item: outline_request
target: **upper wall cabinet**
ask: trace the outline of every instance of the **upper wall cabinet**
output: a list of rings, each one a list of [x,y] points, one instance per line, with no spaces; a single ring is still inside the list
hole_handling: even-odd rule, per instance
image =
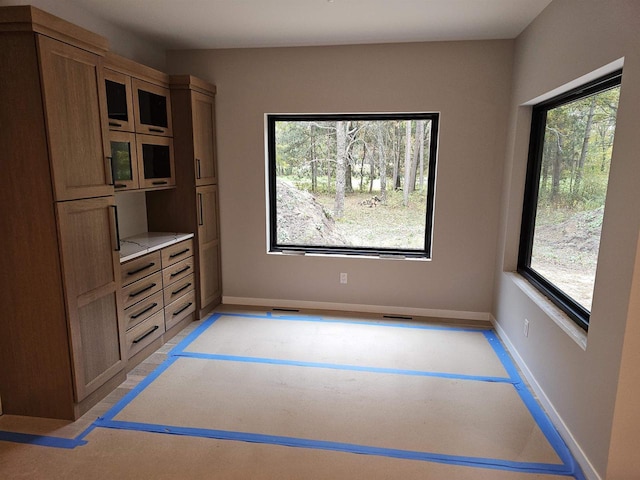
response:
[[[135,118],[135,128],[137,133],[142,133],[154,135],[173,136],[171,112],[170,92],[168,88],[160,86],[134,78],[132,82]]]
[[[109,150],[112,161],[115,191],[141,189],[145,190],[169,188],[175,185],[172,114],[168,75],[115,54],[108,52],[105,59],[104,80],[110,135]]]
[[[109,126],[110,130],[119,130],[152,135],[173,136],[170,92],[169,87],[169,76],[164,73],[115,54],[107,52],[105,63],[105,88],[108,106]]]
[[[174,112],[174,117],[176,121],[176,150],[184,160],[193,162],[193,167],[185,168],[185,180],[198,186],[217,184],[216,138],[215,133],[215,101],[216,87],[198,78],[188,75],[171,76],[171,85],[172,97],[175,105]]]
[[[105,82],[103,78],[102,60],[100,56],[39,34],[37,41],[40,58],[43,96],[46,112],[47,132],[50,151],[50,158],[55,195],[57,201],[112,195],[114,190],[109,155],[110,146],[107,137],[106,100],[105,91],[97,87]]]
[[[197,92],[192,92],[193,127],[194,145],[194,159],[196,163],[196,185],[207,185],[217,183],[217,174],[215,152],[216,152],[215,137],[215,100],[213,96]]]
[[[133,105],[131,83],[131,78],[124,74],[113,71],[114,70],[104,69],[109,130],[114,130],[130,132],[134,132],[134,124]]]

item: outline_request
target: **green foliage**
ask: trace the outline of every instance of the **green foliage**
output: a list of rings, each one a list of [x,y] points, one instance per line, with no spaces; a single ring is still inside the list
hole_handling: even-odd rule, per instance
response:
[[[611,155],[614,137],[619,91],[618,87],[559,106],[548,111],[545,131],[538,201],[539,208],[567,208],[577,210],[589,210],[602,207],[605,201]]]

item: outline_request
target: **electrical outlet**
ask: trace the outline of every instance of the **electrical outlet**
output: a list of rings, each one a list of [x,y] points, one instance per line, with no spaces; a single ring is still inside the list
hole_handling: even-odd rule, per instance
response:
[[[348,274],[346,273],[340,273],[340,283],[343,284],[347,284],[348,282]]]
[[[528,319],[525,318],[524,321],[524,327],[523,332],[525,337],[528,337],[529,331],[529,323]]]

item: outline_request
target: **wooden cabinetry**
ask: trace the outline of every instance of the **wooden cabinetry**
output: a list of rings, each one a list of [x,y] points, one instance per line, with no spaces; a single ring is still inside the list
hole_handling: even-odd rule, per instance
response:
[[[219,261],[220,256],[219,239],[218,206],[218,193],[216,184],[197,188],[197,194],[199,215],[198,230],[198,241],[200,264],[200,292],[202,305],[206,306],[216,301],[221,295],[221,278],[219,272],[220,268]]]
[[[210,94],[206,94],[195,91],[191,91],[191,105],[193,117],[193,141],[196,181],[196,186],[208,185],[217,183],[217,166],[215,154],[216,150],[215,133],[215,98]]]
[[[108,119],[108,123],[109,129],[130,132],[134,132],[134,128],[133,101],[131,85],[131,78],[127,75],[105,68],[104,72]]]
[[[41,35],[36,35],[37,40],[42,80],[42,94],[46,115],[47,131],[55,192],[55,199],[59,201],[108,195],[113,194],[113,184],[108,157],[108,142],[106,136],[106,100],[103,90],[96,87],[103,84],[101,57],[97,55]]]
[[[114,213],[115,203],[113,196],[66,202],[60,202],[56,205],[64,282],[72,351],[72,362],[75,379],[77,400],[82,400],[124,368],[125,357],[121,348],[123,338],[117,320],[118,316],[119,266],[118,243]]]
[[[194,274],[193,241],[188,240],[162,250],[163,279],[165,308],[165,324],[167,331],[195,312],[196,307]]]
[[[0,387],[4,413],[70,419],[77,418],[125,378],[117,295],[120,284],[115,250],[118,245],[115,223],[113,189],[107,157],[106,105],[102,85],[102,58],[107,48],[106,39],[29,6],[0,8],[0,82],[3,98],[0,104],[0,141],[4,148],[0,159],[4,182],[0,191],[1,221],[5,254],[1,258],[0,301],[4,307],[0,322]]]
[[[193,249],[193,241],[189,239],[137,258],[122,264],[121,273],[122,281],[121,300],[124,310],[123,316],[126,332],[127,357],[131,359],[137,355],[144,357],[142,351],[186,319],[192,320],[195,309]]]
[[[163,73],[108,52],[104,70],[104,88],[108,118],[108,124],[111,131],[110,148],[113,165],[114,182],[116,191],[140,189],[161,189],[175,186],[175,174],[170,90],[168,86],[169,77]],[[125,132],[129,132],[125,139]]]
[[[159,231],[183,231],[194,232],[196,300],[198,318],[202,318],[221,302],[220,246],[219,231],[217,175],[215,140],[215,87],[193,76],[173,76],[171,80],[171,93],[173,117],[176,176],[176,187],[173,191],[147,192],[147,208],[149,229]]]
[[[133,78],[132,83],[135,124],[136,132],[155,135],[173,136],[172,124],[171,109],[170,90],[166,87],[148,82],[137,78]]]

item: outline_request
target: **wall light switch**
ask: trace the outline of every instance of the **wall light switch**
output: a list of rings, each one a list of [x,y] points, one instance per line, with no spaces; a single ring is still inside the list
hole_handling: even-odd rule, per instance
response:
[[[347,284],[348,282],[348,274],[346,273],[340,273],[340,283],[343,284]]]
[[[524,322],[524,327],[523,332],[525,337],[528,337],[529,331],[529,323],[528,319],[525,319]]]

